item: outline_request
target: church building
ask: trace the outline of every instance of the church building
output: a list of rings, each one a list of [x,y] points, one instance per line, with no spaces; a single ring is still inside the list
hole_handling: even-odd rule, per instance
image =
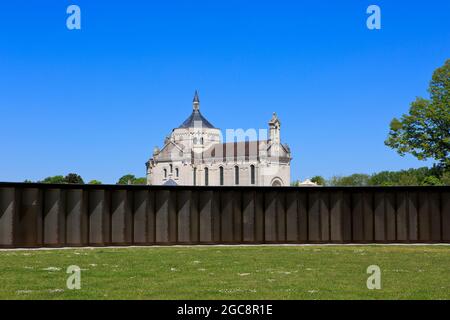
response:
[[[281,124],[275,112],[268,124],[268,133],[264,139],[223,142],[221,130],[213,126],[200,112],[200,100],[197,92],[195,92],[192,113],[180,126],[172,130],[170,136],[166,137],[162,148],[155,147],[152,158],[146,163],[147,171],[147,184],[152,185],[240,186],[290,186],[290,170],[291,154],[288,145],[281,143],[280,130]]]

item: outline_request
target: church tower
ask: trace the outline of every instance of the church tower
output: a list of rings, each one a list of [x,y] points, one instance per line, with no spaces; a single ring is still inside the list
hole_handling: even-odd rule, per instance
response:
[[[268,124],[269,124],[269,143],[271,146],[270,154],[273,156],[278,156],[280,152],[280,143],[281,145],[280,131],[281,123],[277,116],[275,112],[274,112],[272,117]]]

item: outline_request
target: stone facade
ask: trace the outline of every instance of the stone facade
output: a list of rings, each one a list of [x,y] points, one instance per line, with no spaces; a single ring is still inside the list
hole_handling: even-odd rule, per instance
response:
[[[165,139],[163,148],[155,147],[152,158],[146,163],[147,169],[147,184],[152,185],[194,185],[203,186],[207,185],[216,186],[290,186],[290,168],[291,154],[288,146],[281,143],[280,132],[280,122],[275,113],[269,123],[269,130],[268,139],[226,143],[222,143],[222,133],[200,114],[200,101],[196,91],[194,98],[192,114],[183,124],[173,130],[171,134]]]

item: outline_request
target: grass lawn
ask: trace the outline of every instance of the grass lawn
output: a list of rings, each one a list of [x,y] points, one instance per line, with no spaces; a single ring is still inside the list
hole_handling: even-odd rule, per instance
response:
[[[113,248],[19,251],[0,251],[0,299],[450,299],[450,246],[242,246],[215,246],[211,247],[175,247]],[[382,290],[367,290],[366,283],[368,276],[366,270],[369,265],[377,265],[381,268]],[[71,265],[78,265],[81,269],[81,290],[69,290],[66,286],[67,277],[66,268]]]

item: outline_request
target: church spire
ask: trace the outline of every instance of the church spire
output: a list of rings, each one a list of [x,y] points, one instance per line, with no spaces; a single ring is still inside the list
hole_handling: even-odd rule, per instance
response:
[[[193,109],[194,111],[198,111],[199,110],[199,106],[200,102],[199,100],[198,91],[196,90],[194,95],[193,102]]]

